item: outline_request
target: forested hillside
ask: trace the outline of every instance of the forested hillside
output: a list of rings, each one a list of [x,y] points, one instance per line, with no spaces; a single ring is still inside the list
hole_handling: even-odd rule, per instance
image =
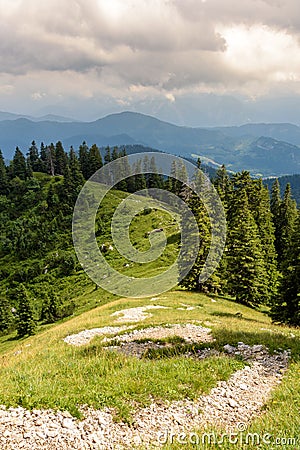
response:
[[[12,120],[0,120],[0,147],[6,157],[12,158],[12,150],[17,145],[25,152],[33,138],[39,143],[61,141],[66,149],[73,145],[76,149],[84,139],[90,147],[94,142],[100,147],[120,145],[141,145],[151,147],[161,151],[190,158],[194,155],[207,159],[213,167],[217,167],[224,163],[229,170],[234,171],[248,170],[253,176],[281,176],[300,172],[299,127],[287,124],[253,125],[246,125],[242,127],[212,128],[178,126],[171,123],[159,120],[155,117],[133,112],[126,111],[121,113],[112,114],[92,122],[74,122],[55,120],[42,120],[37,122],[23,118]]]
[[[300,205],[300,175],[298,174],[293,174],[295,175],[291,175],[283,176],[278,178],[279,183],[281,192],[283,193],[286,188],[287,184],[290,184],[293,199],[296,201],[298,206]],[[264,180],[264,184],[271,190],[272,186],[274,182],[274,178],[270,178],[272,179],[266,179]]]
[[[97,287],[88,279],[76,259],[72,241],[72,215],[75,202],[85,180],[105,164],[122,157],[121,164],[126,164],[126,152],[124,148],[106,148],[103,157],[96,144],[89,147],[83,143],[76,152],[73,148],[67,153],[60,142],[39,148],[33,142],[26,156],[17,148],[11,162],[7,165],[0,153],[0,330],[1,334],[14,333],[19,337],[34,333],[39,327],[95,306],[99,300],[95,300],[92,293]],[[185,185],[177,180],[178,170],[184,180],[186,167],[173,165],[172,177],[166,178],[158,175],[154,158],[149,159],[146,154],[132,169],[132,176],[119,183],[114,191],[109,193],[97,216],[96,233],[99,245],[109,248],[111,242],[110,221],[116,207],[128,192],[155,187],[173,192],[189,205],[198,223],[201,238],[198,256],[194,267],[181,283],[183,288],[203,292],[211,292],[229,296],[239,303],[254,307],[263,306],[269,309],[273,321],[299,325],[299,250],[300,223],[296,204],[292,199],[289,183],[281,197],[278,180],[273,183],[271,196],[261,180],[253,180],[246,171],[229,176],[224,166],[216,172],[214,184],[224,205],[227,218],[227,244],[219,267],[211,279],[201,285],[197,279],[205,261],[210,245],[210,224],[204,205]],[[145,210],[141,217],[136,218],[136,226],[131,230],[137,246],[143,247],[147,241],[146,231],[169,224],[174,219],[148,206],[150,201],[145,198]],[[165,264],[173,262],[180,243],[178,231],[172,230],[163,258],[146,270],[155,271],[163,269]],[[105,256],[120,270],[126,270],[135,276],[144,272],[143,264],[131,266],[114,249]],[[146,168],[146,175],[135,175],[141,165]],[[113,295],[103,291],[101,295],[102,303]]]

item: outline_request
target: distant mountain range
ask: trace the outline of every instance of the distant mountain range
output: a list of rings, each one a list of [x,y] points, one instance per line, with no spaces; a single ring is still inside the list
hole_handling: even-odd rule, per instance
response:
[[[70,118],[65,117],[53,114],[50,114],[44,115],[40,117],[36,117],[28,115],[17,114],[8,112],[0,111],[0,121],[7,120],[14,120],[22,118],[28,119],[35,122],[44,121],[68,122],[75,122],[75,120]]]
[[[139,144],[186,157],[202,157],[203,161],[213,167],[217,167],[224,163],[231,171],[249,170],[253,175],[266,177],[300,173],[300,127],[289,124],[249,124],[237,127],[196,128],[178,126],[143,114],[130,112],[125,112],[110,115],[92,122],[76,122],[66,118],[53,116],[37,119],[15,116],[10,113],[0,113],[0,146],[6,158],[10,159],[17,145],[26,152],[33,139],[39,144],[43,142],[47,144],[61,140],[67,150],[72,144],[75,149],[85,140],[91,146],[94,142],[99,146],[114,145]]]

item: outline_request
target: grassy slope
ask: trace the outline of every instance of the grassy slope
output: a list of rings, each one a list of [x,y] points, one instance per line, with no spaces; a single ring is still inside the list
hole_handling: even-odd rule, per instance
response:
[[[6,279],[0,280],[0,294],[5,292],[11,285],[12,281],[19,280],[20,275],[38,263],[44,268],[35,276],[23,281],[25,285],[32,295],[37,316],[40,315],[42,304],[41,292],[50,284],[54,289],[64,305],[75,302],[75,310],[73,315],[78,315],[83,312],[113,300],[116,296],[101,289],[95,292],[95,285],[79,266],[68,276],[62,274],[59,266],[47,269],[47,273],[43,270],[49,265],[48,261],[57,253],[55,248],[51,251],[45,252],[41,258],[35,257],[20,260],[10,255],[6,255],[0,259],[0,267],[8,273]],[[139,196],[133,196],[132,201],[141,203],[141,209],[151,207],[151,211],[148,215],[142,213],[131,222],[130,235],[133,245],[139,250],[144,251],[149,248],[149,241],[146,235],[148,231],[163,227],[168,240],[168,244],[160,258],[147,264],[132,263],[118,253],[116,249],[107,253],[105,257],[114,268],[128,276],[154,276],[165,270],[176,258],[180,238],[178,226],[174,222],[174,218],[164,211],[156,208],[155,202],[151,199]],[[97,238],[99,246],[104,243],[113,244],[111,234],[111,220],[118,205],[126,198],[128,194],[112,189],[105,197],[102,202],[97,215],[97,223],[99,231]],[[16,336],[16,331],[8,335],[0,336],[0,349],[5,350],[14,347],[14,340]],[[65,232],[64,250],[74,253],[70,232]],[[38,179],[43,179],[46,184],[44,190],[53,180],[43,174],[36,174]],[[39,323],[39,332],[50,326]]]
[[[151,398],[178,399],[196,396],[208,391],[221,379],[227,379],[231,373],[241,367],[241,362],[222,357],[209,359],[205,361],[194,361],[178,355],[171,358],[152,361],[111,355],[102,349],[100,338],[95,338],[91,344],[81,348],[73,348],[63,342],[63,337],[84,329],[119,324],[110,316],[116,310],[148,304],[159,304],[170,308],[153,311],[153,316],[146,319],[141,326],[175,323],[195,322],[211,327],[219,347],[227,343],[235,344],[239,341],[251,344],[265,344],[272,349],[291,348],[293,357],[289,371],[266,407],[266,414],[254,421],[251,429],[279,436],[293,437],[299,434],[300,428],[298,409],[300,402],[299,376],[300,330],[271,325],[269,318],[264,314],[236,304],[226,299],[216,298],[215,302],[203,295],[178,290],[164,294],[157,300],[119,299],[101,289],[95,290],[95,286],[80,269],[69,276],[57,279],[57,289],[68,299],[73,299],[76,304],[76,314],[70,319],[65,319],[57,324],[40,326],[38,335],[19,341],[14,340],[14,335],[0,337],[0,404],[15,405],[20,404],[26,407],[50,407],[69,410],[78,416],[78,405],[85,403],[98,407],[115,406],[117,416],[130,421],[130,411],[133,400],[143,405],[148,404]],[[118,255],[114,249],[107,257],[120,270],[129,275],[151,276],[161,271],[168,262],[176,257],[178,238],[174,219],[163,212],[153,210],[150,214],[142,215],[133,221],[131,227],[131,237],[137,248],[145,250],[149,244],[144,234],[149,230],[162,227],[166,230],[168,245],[161,258],[147,265],[137,264],[125,267],[126,260]],[[116,207],[126,194],[114,190],[107,197],[99,213],[103,228],[98,239],[99,243],[111,242],[109,220]],[[183,304],[197,307],[190,311],[179,310]],[[16,264],[18,270],[30,261]],[[236,316],[237,311],[242,314],[242,319]],[[171,447],[177,449],[177,444],[173,443]],[[150,202],[146,198],[145,206]],[[226,448],[224,443],[220,448]],[[233,445],[227,448],[237,448]]]
[[[267,406],[265,415],[254,421],[250,429],[279,436],[293,437],[299,435],[300,425],[298,406],[300,402],[299,377],[300,331],[291,328],[274,326],[264,314],[236,304],[228,300],[217,298],[215,302],[206,296],[182,291],[175,291],[162,295],[158,300],[118,299],[44,331],[38,335],[24,340],[15,344],[15,348],[2,354],[0,380],[0,402],[9,405],[21,404],[27,407],[52,407],[62,409],[67,409],[76,415],[78,404],[89,404],[96,407],[111,406],[116,407],[117,416],[130,421],[130,410],[133,401],[146,406],[152,398],[179,399],[189,397],[194,398],[203,392],[207,392],[221,379],[227,379],[233,371],[243,366],[240,361],[230,360],[224,357],[213,358],[203,361],[193,361],[179,355],[171,358],[152,361],[112,355],[101,348],[101,338],[95,338],[92,343],[80,348],[71,347],[63,342],[63,337],[84,329],[118,324],[111,314],[117,310],[148,304],[160,304],[170,309],[153,310],[153,316],[146,319],[139,327],[144,326],[172,323],[196,322],[211,327],[219,348],[226,343],[236,344],[239,340],[251,344],[264,343],[272,349],[291,348],[293,357],[291,366],[282,383],[277,389]],[[197,307],[187,312],[176,308],[182,308],[182,303]],[[236,311],[242,313],[242,318],[235,316]],[[93,295],[101,297],[101,292],[95,291]],[[171,448],[178,448],[175,441]],[[224,443],[221,448],[226,448]]]

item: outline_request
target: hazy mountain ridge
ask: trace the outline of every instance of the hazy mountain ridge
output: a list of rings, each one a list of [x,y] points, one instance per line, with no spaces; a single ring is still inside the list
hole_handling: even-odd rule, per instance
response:
[[[44,121],[68,122],[78,122],[75,119],[58,115],[54,114],[48,114],[41,116],[35,117],[37,116],[18,114],[9,112],[1,111],[0,112],[0,121],[7,120],[27,119],[35,122]]]
[[[220,131],[227,135],[235,138],[239,138],[248,136],[249,138],[254,137],[258,137],[263,136],[272,138],[280,141],[285,141],[292,144],[299,146],[300,144],[300,127],[296,125],[288,123],[260,123],[254,124],[246,124],[241,126],[229,127],[214,127],[213,129]]]
[[[224,164],[232,171],[249,170],[254,175],[277,176],[300,173],[300,127],[289,124],[249,124],[238,127],[197,128],[178,126],[143,114],[130,112],[125,112],[110,115],[92,122],[61,122],[48,120],[34,121],[24,118],[20,118],[13,120],[0,120],[0,146],[6,158],[10,158],[18,145],[25,153],[32,141],[48,143],[60,140],[67,149],[72,145],[77,148],[84,139],[90,146],[94,143],[100,146],[113,145],[139,144],[160,150],[188,157],[194,154],[213,160],[218,164]]]

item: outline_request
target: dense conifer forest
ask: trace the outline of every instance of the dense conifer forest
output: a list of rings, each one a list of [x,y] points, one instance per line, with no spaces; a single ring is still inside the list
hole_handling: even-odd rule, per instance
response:
[[[72,213],[78,195],[85,181],[96,171],[109,162],[126,156],[126,150],[122,147],[99,149],[96,144],[88,147],[84,141],[76,152],[72,147],[67,153],[60,142],[37,148],[34,140],[26,155],[16,148],[13,158],[7,165],[0,151],[0,333],[5,334],[16,330],[18,338],[35,333],[38,324],[52,323],[74,313],[77,306],[74,301],[72,292],[76,283],[77,295],[87,279],[76,258],[72,243]],[[185,185],[177,180],[178,171],[185,178],[185,167],[172,166],[172,176],[167,179],[158,174],[154,159],[149,159],[146,154],[132,169],[132,176],[115,186],[117,190],[131,193],[146,188],[160,188],[170,191],[183,199],[188,205],[196,218],[200,233],[200,246],[194,267],[181,282],[182,288],[202,292],[211,292],[232,297],[238,303],[254,307],[264,306],[275,322],[299,325],[300,317],[299,297],[300,293],[300,220],[296,204],[292,197],[290,185],[281,194],[278,180],[274,180],[270,192],[261,179],[252,179],[249,173],[245,171],[229,175],[223,165],[215,174],[213,182],[224,206],[227,222],[227,238],[226,247],[220,265],[211,278],[201,285],[198,279],[208,253],[210,242],[210,225],[208,216],[203,204]],[[97,224],[96,235],[106,233],[109,221],[105,209],[101,209]],[[146,175],[136,175],[140,167],[144,167]],[[127,164],[124,157],[122,164]]]

